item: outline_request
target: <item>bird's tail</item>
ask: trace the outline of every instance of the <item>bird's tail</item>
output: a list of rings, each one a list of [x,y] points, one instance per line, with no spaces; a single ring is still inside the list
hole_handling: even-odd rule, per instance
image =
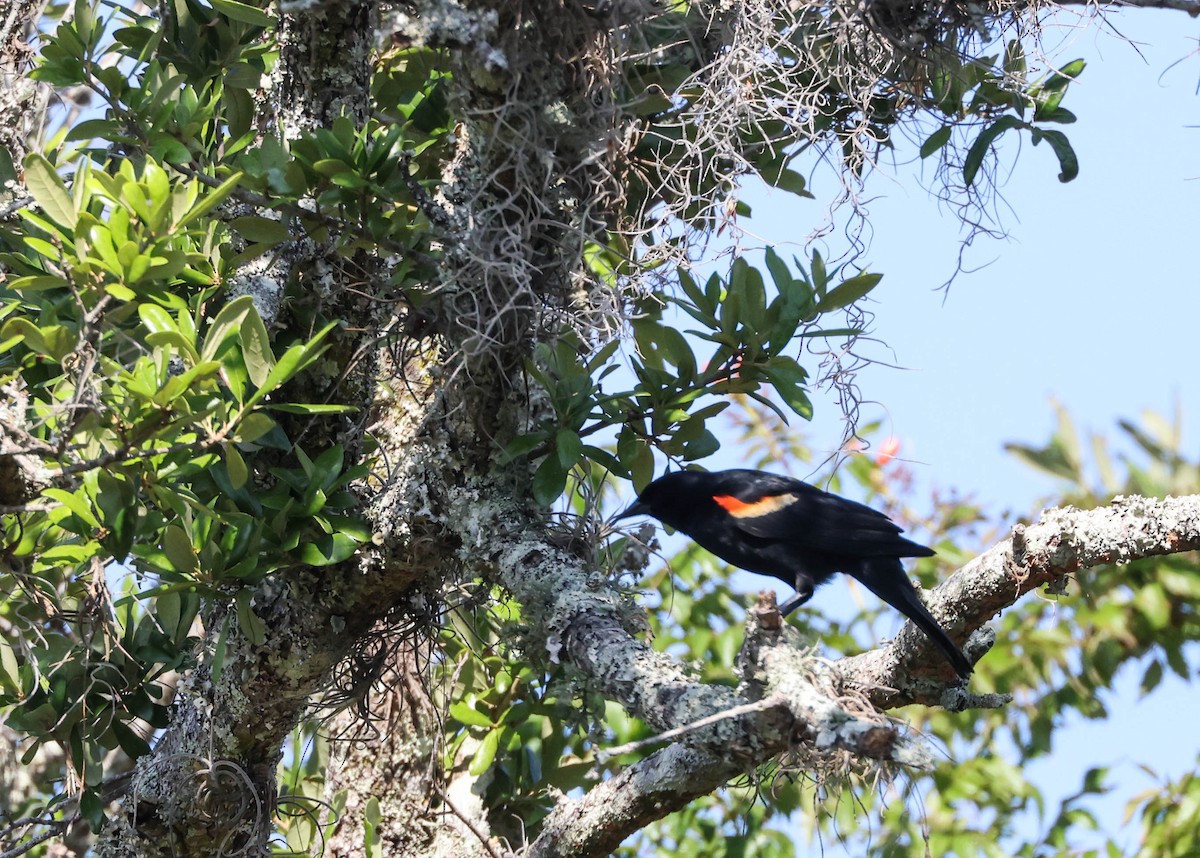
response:
[[[888,558],[872,558],[863,560],[851,574],[879,597],[905,615],[939,646],[961,679],[968,679],[972,671],[972,666],[959,648],[924,606],[898,559]]]

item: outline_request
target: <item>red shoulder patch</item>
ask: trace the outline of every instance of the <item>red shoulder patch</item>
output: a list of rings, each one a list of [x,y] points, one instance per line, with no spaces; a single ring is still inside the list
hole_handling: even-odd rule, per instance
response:
[[[736,518],[751,518],[769,514],[784,508],[797,500],[797,496],[789,493],[778,495],[772,495],[748,502],[730,495],[714,495],[713,500],[720,506]]]

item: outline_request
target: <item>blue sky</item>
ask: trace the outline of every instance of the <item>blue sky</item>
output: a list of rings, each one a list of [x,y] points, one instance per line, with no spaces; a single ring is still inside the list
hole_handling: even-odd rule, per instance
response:
[[[996,512],[1030,515],[1055,493],[1054,481],[1018,463],[1002,449],[1005,442],[1044,443],[1055,425],[1053,399],[1064,403],[1081,431],[1115,435],[1116,421],[1152,410],[1168,414],[1179,403],[1188,457],[1200,455],[1200,162],[1200,57],[1196,57],[1200,23],[1177,11],[1133,10],[1107,17],[1138,49],[1124,43],[1099,23],[1081,31],[1072,15],[1047,42],[1059,64],[1083,56],[1089,65],[1062,103],[1080,119],[1066,128],[1082,167],[1075,182],[1060,184],[1056,160],[1048,149],[1005,139],[1001,214],[1008,240],[977,240],[966,256],[967,269],[947,290],[938,289],[953,272],[963,232],[953,213],[932,198],[932,166],[902,152],[896,165],[873,177],[867,187],[872,238],[863,263],[885,275],[872,304],[878,359],[906,369],[873,366],[859,376],[864,397],[885,406],[863,417],[885,419],[884,430],[900,437],[919,485],[969,493]],[[1114,764],[1117,793],[1093,803],[1110,832],[1117,831],[1127,798],[1153,784],[1134,764],[1142,762],[1170,777],[1195,766],[1200,737],[1179,722],[1180,711],[1196,712],[1196,689],[1171,679],[1150,698],[1138,700],[1136,674],[1129,672],[1109,699],[1112,716],[1107,722],[1073,722],[1059,733],[1055,753],[1030,768],[1055,813],[1057,800],[1077,790],[1083,771],[1096,764]],[[817,203],[779,193],[747,192],[754,215],[745,226],[768,243],[801,246],[836,187],[819,172],[811,177]],[[818,417],[805,431],[817,450],[836,450],[842,430],[833,401],[817,401]],[[825,608],[834,607],[844,588],[834,584],[817,596]],[[1136,848],[1135,830],[1125,829],[1119,836],[1130,851]]]
[[[1082,430],[1112,433],[1118,418],[1135,418],[1146,408],[1168,413],[1179,400],[1190,450],[1200,451],[1200,348],[1195,340],[1200,308],[1200,157],[1200,58],[1195,57],[1200,26],[1181,12],[1134,10],[1108,18],[1141,46],[1138,50],[1099,28],[1073,33],[1054,59],[1086,58],[1089,65],[1063,101],[1080,119],[1066,129],[1082,163],[1079,179],[1062,185],[1052,152],[1012,137],[1002,138],[1002,160],[1011,167],[1001,189],[1001,213],[1008,240],[978,239],[965,256],[969,272],[940,289],[954,271],[963,231],[954,215],[925,189],[933,184],[931,166],[902,151],[899,165],[872,177],[866,191],[873,237],[863,263],[885,275],[869,307],[875,314],[876,358],[905,369],[873,366],[859,377],[865,398],[880,401],[886,430],[901,437],[919,478],[932,485],[951,486],[1018,513],[1030,512],[1055,489],[1053,481],[1017,464],[1001,447],[1008,440],[1037,444],[1047,440],[1055,422],[1052,398],[1064,403]],[[754,211],[747,227],[770,244],[802,243],[834,187],[828,177],[815,174],[811,186],[819,201],[800,201],[782,192],[747,194]],[[809,430],[818,449],[836,449],[840,436],[836,406],[826,400]]]

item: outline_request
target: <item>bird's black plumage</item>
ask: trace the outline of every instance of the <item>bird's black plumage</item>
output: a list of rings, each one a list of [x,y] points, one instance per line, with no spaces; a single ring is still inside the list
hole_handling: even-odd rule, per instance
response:
[[[773,576],[795,587],[796,593],[779,608],[784,616],[810,599],[815,589],[838,572],[847,573],[914,622],[941,648],[959,676],[966,679],[973,669],[963,654],[924,606],[898,558],[930,556],[936,552],[901,536],[902,529],[881,512],[794,479],[755,470],[736,469],[716,472],[684,471],[671,472],[649,484],[620,518],[644,513],[685,534],[718,557],[747,571]]]

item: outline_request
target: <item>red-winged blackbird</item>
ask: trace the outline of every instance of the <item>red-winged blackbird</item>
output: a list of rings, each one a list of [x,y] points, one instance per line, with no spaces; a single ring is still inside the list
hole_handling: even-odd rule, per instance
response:
[[[644,513],[683,533],[720,558],[747,571],[773,576],[795,587],[796,593],[779,607],[784,616],[810,599],[814,590],[837,572],[849,574],[916,624],[940,647],[959,676],[968,679],[973,667],[919,599],[898,558],[931,556],[936,552],[900,536],[902,529],[884,514],[861,504],[826,492],[801,481],[760,471],[740,469],[716,472],[674,471],[652,482],[618,519]]]

